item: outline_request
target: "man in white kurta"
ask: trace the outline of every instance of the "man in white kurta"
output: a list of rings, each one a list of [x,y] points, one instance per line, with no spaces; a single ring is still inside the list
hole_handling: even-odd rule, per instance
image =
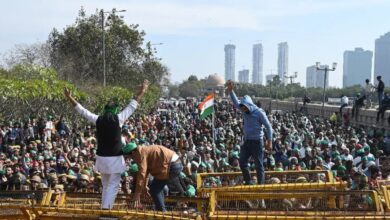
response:
[[[98,145],[95,168],[100,174],[101,172],[103,189],[102,196],[102,202],[101,209],[112,209],[114,204],[121,178],[121,174],[126,170],[125,162],[122,151],[122,142],[120,136],[120,128],[130,115],[132,115],[137,107],[140,100],[143,96],[149,85],[149,83],[146,79],[136,97],[132,100],[130,102],[124,110],[117,114],[117,106],[112,103],[106,105],[104,114],[100,116],[90,112],[77,102],[71,95],[68,89],[64,90],[65,95],[75,108],[75,110],[91,123],[96,124],[97,128]]]

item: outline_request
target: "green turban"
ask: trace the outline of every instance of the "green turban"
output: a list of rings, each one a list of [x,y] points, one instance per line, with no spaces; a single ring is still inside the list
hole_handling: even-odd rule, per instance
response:
[[[130,142],[132,143],[127,144],[122,148],[123,154],[129,154],[134,150],[137,148],[137,144],[134,142]]]

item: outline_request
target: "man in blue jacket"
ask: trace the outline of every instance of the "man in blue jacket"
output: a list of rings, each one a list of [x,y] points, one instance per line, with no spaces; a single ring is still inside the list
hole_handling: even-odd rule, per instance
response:
[[[264,142],[263,138],[264,134],[263,129],[264,127],[266,130],[266,142],[265,147],[267,151],[272,151],[272,128],[264,110],[256,106],[248,95],[246,95],[239,101],[234,91],[234,83],[230,79],[227,83],[227,90],[232,100],[235,107],[243,112],[243,119],[244,123],[243,128],[244,132],[243,139],[244,142],[240,149],[240,156],[239,161],[240,167],[242,171],[244,179],[246,185],[252,184],[251,179],[249,167],[249,158],[252,157],[255,162],[257,176],[257,180],[258,184],[264,184],[264,169],[263,165],[264,149]]]

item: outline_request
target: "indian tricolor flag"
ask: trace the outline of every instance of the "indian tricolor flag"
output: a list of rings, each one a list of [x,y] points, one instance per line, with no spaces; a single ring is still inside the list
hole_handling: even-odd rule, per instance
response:
[[[214,99],[214,93],[212,93],[208,95],[202,103],[201,102],[199,106],[200,112],[200,118],[203,119],[207,117],[209,115],[213,113]]]

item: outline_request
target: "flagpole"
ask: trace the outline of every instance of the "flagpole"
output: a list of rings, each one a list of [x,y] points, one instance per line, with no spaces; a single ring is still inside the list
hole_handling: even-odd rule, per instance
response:
[[[213,144],[215,147],[215,125],[214,127],[215,121],[215,111],[216,97],[215,88],[213,88],[212,93],[213,91],[214,99],[213,109],[212,116],[212,132]]]

